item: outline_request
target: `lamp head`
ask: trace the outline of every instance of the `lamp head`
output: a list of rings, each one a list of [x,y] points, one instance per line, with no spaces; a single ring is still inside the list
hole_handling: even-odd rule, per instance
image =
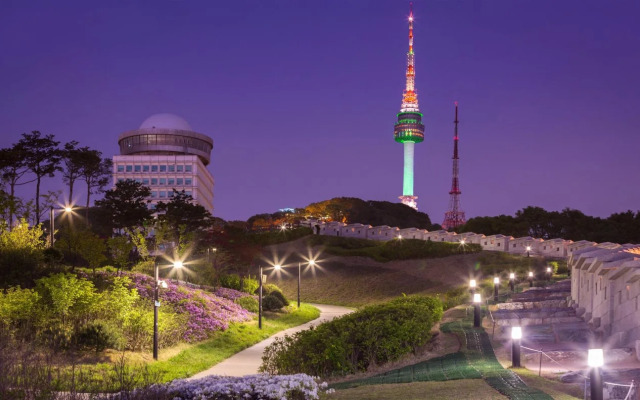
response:
[[[531,251],[531,246],[526,246],[526,251]]]
[[[534,275],[532,271],[531,270],[528,274],[529,278],[533,278]]]
[[[64,209],[65,212],[70,212],[72,211],[72,207],[70,206],[66,206]]]
[[[479,293],[475,293],[473,297],[473,303],[478,304],[482,302],[481,298],[481,294]]]
[[[547,267],[547,273],[551,273],[552,271],[551,267]]]
[[[283,266],[279,264],[275,264],[277,265],[274,265],[274,269],[276,270],[280,270],[282,267]]]
[[[315,260],[311,259],[311,261],[310,259],[308,265],[313,267],[313,266],[317,265],[316,264]]]
[[[470,286],[471,288],[475,288],[477,285],[477,283],[475,279],[471,279],[470,282]]]
[[[512,280],[516,279],[515,278],[515,273],[510,273],[509,275],[509,279]]]
[[[464,239],[462,239],[461,241],[460,239],[460,244],[463,245],[466,243]]]
[[[602,367],[604,364],[604,360],[603,349],[589,349],[588,352],[588,366],[593,368],[596,367]]]
[[[176,268],[182,268],[183,266],[183,262],[178,260],[173,263],[173,267]]]
[[[494,277],[494,284],[499,284],[500,282],[500,281],[499,277]]]
[[[512,326],[511,337],[513,339],[521,339],[522,337],[522,328],[519,326],[514,326],[513,328]]]

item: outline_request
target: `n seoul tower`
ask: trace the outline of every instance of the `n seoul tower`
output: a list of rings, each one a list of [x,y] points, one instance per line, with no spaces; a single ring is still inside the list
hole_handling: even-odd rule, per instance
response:
[[[414,144],[424,141],[424,126],[422,122],[422,115],[419,110],[417,95],[415,88],[415,75],[413,43],[413,20],[412,3],[410,3],[409,28],[409,49],[407,57],[406,86],[403,95],[402,105],[400,111],[397,115],[398,120],[395,124],[394,131],[394,138],[396,142],[403,143],[404,151],[403,193],[399,198],[402,203],[411,207],[417,210],[417,196],[414,195]]]

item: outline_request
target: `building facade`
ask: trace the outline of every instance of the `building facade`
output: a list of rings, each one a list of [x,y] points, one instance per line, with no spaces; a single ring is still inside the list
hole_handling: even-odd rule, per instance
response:
[[[113,183],[128,179],[134,180],[151,188],[150,207],[154,209],[158,202],[168,202],[173,195],[173,190],[182,191],[192,196],[195,202],[213,213],[213,194],[214,180],[212,174],[207,170],[213,145],[213,141],[209,136],[195,132],[185,120],[172,114],[155,114],[145,120],[138,129],[122,133],[118,139],[120,154],[113,157]]]

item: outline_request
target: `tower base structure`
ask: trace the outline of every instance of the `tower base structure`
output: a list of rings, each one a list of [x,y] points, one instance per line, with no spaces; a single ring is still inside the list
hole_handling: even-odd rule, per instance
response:
[[[403,195],[398,197],[401,201],[401,203],[406,205],[416,210],[418,209],[417,204],[417,202],[418,196],[417,196],[416,196]]]

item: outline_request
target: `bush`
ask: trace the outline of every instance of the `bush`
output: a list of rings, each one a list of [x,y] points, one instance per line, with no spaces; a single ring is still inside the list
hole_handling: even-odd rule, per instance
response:
[[[248,311],[256,313],[259,311],[259,305],[258,300],[251,296],[245,296],[247,297],[243,297],[235,299],[235,303],[239,305]]]
[[[278,298],[278,300],[284,305],[282,306],[287,306],[290,304],[289,302],[281,291],[277,290],[273,290],[268,296],[272,296]]]
[[[255,293],[259,286],[259,284],[257,280],[250,277],[246,277],[242,278],[236,274],[225,274],[220,277],[220,285],[223,287],[245,292],[248,293]]]
[[[266,295],[268,296],[263,297],[263,309],[267,311],[274,311],[279,310],[285,306],[285,304],[281,301],[280,297],[273,295],[278,292],[274,292],[274,294]]]
[[[282,291],[277,285],[273,284],[265,284],[267,285],[263,285],[263,295],[267,295],[272,293],[274,292],[278,292],[282,294]],[[259,289],[260,288],[257,288],[255,294]]]
[[[100,352],[108,347],[112,348],[115,347],[119,339],[115,334],[115,332],[107,327],[104,323],[98,322],[94,322],[79,330],[72,339],[74,344],[81,349],[91,349]]]
[[[566,260],[561,260],[557,261],[553,261],[549,262],[549,266],[552,267],[553,271],[554,274],[558,274],[563,275],[568,274],[568,268]]]
[[[284,374],[301,372],[317,376],[343,375],[367,370],[371,366],[396,360],[410,352],[414,352],[431,338],[431,327],[442,317],[443,309],[441,301],[437,298],[418,296],[410,296],[397,299],[390,302],[366,307],[353,313],[296,334],[277,339],[265,349],[261,370],[273,374]]]

